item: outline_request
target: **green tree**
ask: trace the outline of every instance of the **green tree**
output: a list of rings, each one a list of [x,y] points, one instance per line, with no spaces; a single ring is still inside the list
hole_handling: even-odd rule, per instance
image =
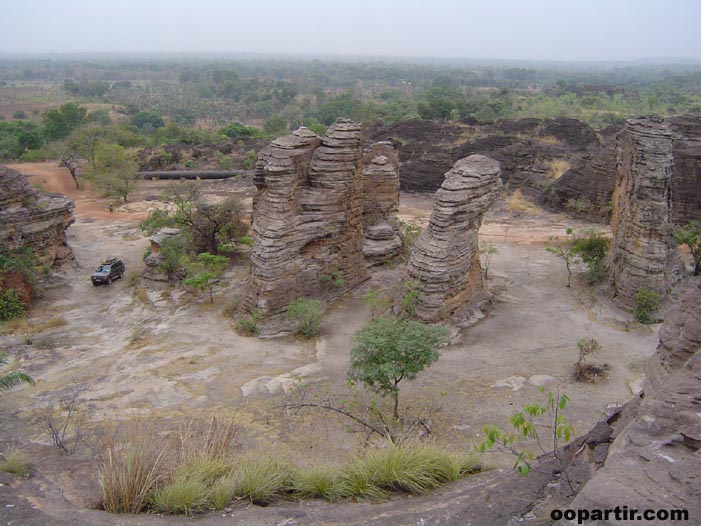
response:
[[[571,228],[567,228],[566,232],[569,237],[569,239],[558,241],[555,246],[548,246],[544,249],[550,253],[563,260],[566,266],[568,273],[567,287],[569,288],[571,284],[572,266],[580,257],[574,246],[573,231]]]
[[[186,237],[188,248],[197,253],[206,252],[217,255],[223,245],[229,245],[240,240],[247,232],[247,227],[243,220],[243,208],[239,200],[235,197],[230,197],[217,204],[207,203],[202,195],[199,187],[193,182],[185,182],[169,186],[164,194],[164,198],[175,206],[175,210],[171,213],[160,211],[152,211],[148,219],[141,223],[140,227],[150,235],[154,233],[163,227],[167,226],[180,228],[182,233]]]
[[[8,390],[22,383],[28,383],[34,385],[34,381],[30,376],[23,372],[18,370],[14,370],[6,373],[0,374],[0,393]],[[8,363],[7,353],[0,351],[0,365],[4,365]]]
[[[701,269],[701,221],[697,220],[693,220],[683,226],[677,226],[674,231],[674,236],[675,242],[679,245],[686,245],[689,249],[692,257],[693,273],[694,276],[698,276]]]
[[[601,233],[593,229],[586,229],[582,236],[575,237],[572,244],[572,251],[586,263],[588,268],[587,277],[587,282],[592,285],[601,281],[604,277],[606,268],[604,261],[609,249],[610,240]]]
[[[156,114],[144,111],[140,111],[131,117],[131,124],[143,132],[149,133],[154,130],[163,127],[165,124],[162,118]]]
[[[113,195],[122,198],[125,204],[128,200],[128,196],[137,184],[137,163],[133,155],[124,148],[116,144],[101,143],[95,148],[95,162],[90,164],[88,172],[90,176],[94,178],[95,184],[108,195]]]
[[[210,303],[213,303],[213,287],[220,282],[221,277],[228,267],[229,261],[228,257],[214,255],[207,253],[202,253],[197,256],[195,263],[190,270],[194,274],[183,281],[184,285],[196,288],[203,292],[206,290],[209,292]]]
[[[438,349],[447,342],[445,327],[431,326],[417,320],[387,318],[378,318],[355,333],[354,338],[358,345],[351,350],[351,360],[348,380],[361,382],[384,397],[390,395],[394,401],[393,414],[395,419],[399,418],[398,410],[399,400],[399,383],[405,379],[412,380],[427,367],[439,359],[440,354]]]
[[[75,103],[65,103],[57,109],[55,108],[48,110],[42,114],[42,117],[46,136],[51,140],[61,139],[67,137],[75,129],[86,122],[88,113],[85,107],[76,105]]]

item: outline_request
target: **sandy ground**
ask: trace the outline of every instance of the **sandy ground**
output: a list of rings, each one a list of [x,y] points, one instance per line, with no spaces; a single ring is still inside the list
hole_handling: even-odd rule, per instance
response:
[[[214,305],[177,287],[156,286],[138,278],[147,241],[136,226],[153,202],[144,200],[161,189],[162,183],[145,182],[132,202],[109,215],[105,202],[89,192],[76,190],[67,172],[59,168],[27,164],[16,167],[32,175],[32,182],[69,195],[76,200],[76,221],[67,234],[77,265],[61,270],[61,279],[31,311],[31,324],[59,320],[56,327],[34,335],[33,345],[24,347],[21,333],[3,335],[0,342],[18,358],[23,369],[38,381],[35,387],[22,386],[1,401],[11,424],[0,430],[2,438],[49,444],[47,434],[32,421],[45,405],[54,404],[77,384],[82,385],[79,407],[89,426],[113,419],[126,419],[135,415],[173,425],[191,418],[214,415],[234,418],[243,426],[245,442],[283,451],[298,462],[339,461],[362,448],[364,436],[348,433],[342,421],[313,413],[288,418],[276,407],[284,398],[284,390],[299,379],[318,392],[347,396],[345,380],[353,333],[370,320],[370,313],[360,296],[371,287],[382,287],[401,278],[401,268],[379,270],[365,286],[332,306],[323,321],[321,337],[313,343],[292,338],[263,340],[238,336],[223,311],[228,303],[236,302],[248,271],[244,260],[230,270],[226,287],[217,292]],[[481,427],[491,422],[506,427],[510,413],[526,403],[544,399],[537,386],[565,391],[572,400],[566,418],[582,434],[605,415],[606,408],[631,398],[631,384],[641,380],[643,364],[656,348],[656,328],[636,325],[628,314],[617,310],[576,279],[568,290],[563,262],[544,251],[543,243],[571,226],[578,230],[588,225],[551,214],[513,216],[499,207],[486,217],[480,236],[499,250],[491,258],[489,286],[496,296],[492,308],[479,323],[456,334],[453,345],[445,349],[439,361],[413,381],[400,384],[404,414],[428,417],[437,442],[457,450],[467,450],[480,440]],[[579,338],[596,338],[603,348],[592,360],[610,364],[610,378],[593,385],[572,380]],[[91,287],[89,273],[102,257],[114,254],[124,258],[128,276],[109,287]],[[84,505],[94,497],[94,472],[80,477],[62,477],[61,492],[73,505]],[[431,213],[432,197],[420,195],[401,195],[400,218],[424,225]],[[207,187],[213,195],[237,190],[245,198],[251,190],[218,182]]]

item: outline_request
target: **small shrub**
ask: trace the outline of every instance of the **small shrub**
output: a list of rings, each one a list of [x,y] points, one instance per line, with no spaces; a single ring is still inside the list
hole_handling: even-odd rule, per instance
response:
[[[5,321],[24,316],[26,312],[27,306],[19,297],[17,293],[14,289],[9,289],[4,291],[0,291],[0,321]]]
[[[656,320],[653,315],[657,310],[659,306],[659,296],[657,292],[643,287],[638,290],[635,297],[636,305],[634,313],[636,319],[643,324],[648,324],[652,323]]]
[[[331,273],[327,275],[323,275],[321,279],[324,286],[327,287],[332,286],[337,288],[341,288],[345,286],[347,282],[343,277],[342,272],[336,268]]]
[[[238,334],[245,336],[256,336],[260,333],[257,324],[260,319],[260,313],[257,309],[253,309],[249,314],[245,314],[238,317],[235,322],[235,327]]]
[[[246,236],[242,236],[244,237],[240,237],[238,241],[239,243],[247,246],[252,247],[254,241],[252,237]]]
[[[583,235],[574,238],[572,246],[573,252],[581,258],[588,265],[587,280],[587,284],[592,285],[598,283],[603,279],[606,273],[606,266],[604,261],[609,249],[610,241],[602,233],[592,229],[588,229],[583,232]]]
[[[276,497],[287,493],[291,488],[293,472],[290,466],[285,462],[277,458],[268,456],[251,456],[243,459],[235,466],[232,478],[234,496],[249,499],[252,504],[267,505]]]
[[[416,241],[422,232],[422,229],[418,226],[403,222],[400,222],[399,234],[402,245],[402,259],[406,262],[410,259],[411,251]]]
[[[323,317],[323,312],[320,301],[306,298],[298,298],[287,306],[286,311],[287,318],[293,320],[297,323],[296,333],[308,339],[315,337],[320,333],[321,325],[321,321]]]
[[[209,490],[205,482],[195,477],[193,478],[177,478],[171,482],[161,487],[154,492],[152,499],[152,506],[156,511],[174,514],[182,513],[187,515],[204,510],[208,503]]]
[[[30,471],[26,456],[21,449],[14,447],[8,447],[3,454],[4,459],[0,463],[0,471],[11,473],[23,477],[29,476]]]
[[[400,301],[403,314],[408,317],[414,317],[416,313],[416,305],[424,298],[424,294],[418,288],[420,284],[418,280],[411,280],[405,283],[405,289],[406,291]]]
[[[295,495],[301,498],[320,498],[335,502],[348,495],[347,489],[337,467],[323,465],[297,470],[294,475],[292,481],[292,485]]]

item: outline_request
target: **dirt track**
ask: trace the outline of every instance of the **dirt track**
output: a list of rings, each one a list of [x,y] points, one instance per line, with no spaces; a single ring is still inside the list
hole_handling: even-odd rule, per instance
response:
[[[342,423],[322,416],[288,422],[272,409],[290,378],[299,376],[312,385],[343,393],[352,334],[369,320],[369,312],[360,297],[365,289],[395,280],[402,270],[381,270],[364,288],[335,305],[324,318],[321,337],[315,344],[289,339],[266,341],[238,336],[222,310],[237,294],[248,273],[244,262],[231,270],[226,288],[218,291],[214,307],[177,288],[164,289],[143,284],[130,288],[127,278],[109,287],[91,287],[88,277],[92,267],[107,253],[122,256],[130,272],[139,273],[147,241],[135,226],[150,205],[141,190],[132,205],[109,215],[103,199],[76,190],[67,171],[38,164],[19,167],[48,190],[63,191],[75,199],[77,220],[68,232],[78,265],[61,271],[65,284],[50,291],[32,312],[32,322],[62,317],[66,324],[36,335],[34,346],[23,347],[20,335],[0,337],[2,345],[19,349],[22,367],[38,381],[36,387],[20,387],[2,402],[14,425],[1,431],[4,441],[27,436],[33,444],[48,444],[45,434],[30,422],[37,409],[65,394],[72,384],[85,383],[80,405],[91,422],[135,416],[173,422],[210,414],[235,417],[244,427],[247,441],[284,451],[300,462],[339,460],[361,448],[362,440],[345,432]],[[630,398],[630,383],[641,378],[643,364],[656,348],[656,331],[627,322],[629,316],[616,310],[576,281],[571,289],[565,288],[566,274],[561,261],[543,251],[542,243],[568,226],[586,226],[549,214],[514,217],[499,209],[487,217],[480,236],[498,248],[490,268],[490,287],[496,292],[495,306],[476,326],[463,330],[437,363],[414,381],[402,385],[402,401],[408,411],[431,405],[433,428],[439,443],[462,451],[472,447],[486,423],[504,424],[514,409],[542,397],[535,384],[560,385],[572,399],[567,418],[581,434],[602,417],[607,406]],[[56,516],[77,517],[71,510],[95,497],[92,471],[76,478],[61,476],[61,490],[46,480],[45,494],[32,497],[41,506],[63,506]],[[610,379],[597,384],[576,383],[571,379],[578,338],[597,338],[603,349],[594,360],[611,364]],[[432,200],[426,196],[402,195],[401,217],[420,223],[428,218]],[[125,523],[112,518],[104,524],[161,524],[160,520],[144,518]],[[284,517],[269,512],[259,524],[278,524]],[[52,463],[61,461],[47,453]]]

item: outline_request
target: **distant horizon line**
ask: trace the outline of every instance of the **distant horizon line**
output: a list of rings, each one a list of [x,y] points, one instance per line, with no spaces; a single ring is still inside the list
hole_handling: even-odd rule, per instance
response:
[[[393,61],[448,62],[495,63],[576,64],[701,64],[701,57],[649,56],[630,59],[605,59],[501,58],[454,56],[416,55],[379,55],[336,53],[298,53],[243,51],[84,51],[32,51],[12,52],[0,51],[0,59],[15,58],[103,58],[107,57],[124,58],[132,57],[147,58],[256,58],[319,60],[345,60]]]

